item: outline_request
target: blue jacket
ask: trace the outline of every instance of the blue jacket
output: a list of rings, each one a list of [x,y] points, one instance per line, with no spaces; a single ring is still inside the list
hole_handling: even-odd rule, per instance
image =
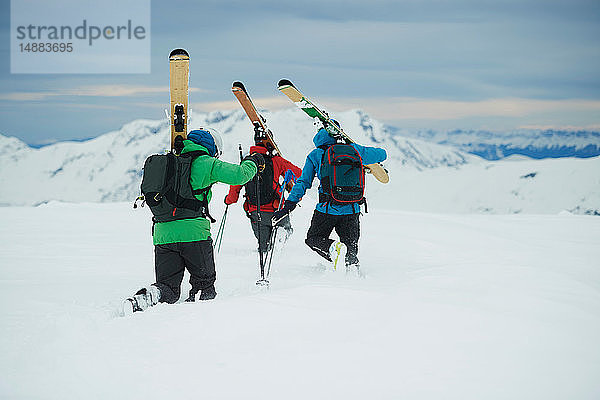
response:
[[[288,198],[289,201],[298,202],[312,185],[315,175],[320,179],[320,166],[322,157],[325,151],[318,146],[335,144],[336,140],[330,136],[328,132],[322,128],[317,133],[313,139],[316,148],[309,153],[306,159],[301,176],[296,182]],[[358,151],[362,158],[364,165],[371,164],[384,161],[387,156],[386,152],[383,148],[367,147],[356,144],[351,145]],[[316,211],[336,215],[345,215],[357,213],[360,211],[358,204],[348,204],[338,205],[323,203],[318,203],[316,207]],[[318,192],[323,192],[320,182]]]

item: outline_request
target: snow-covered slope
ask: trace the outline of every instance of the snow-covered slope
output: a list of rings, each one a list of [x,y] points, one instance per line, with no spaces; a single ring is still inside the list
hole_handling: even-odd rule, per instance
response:
[[[566,210],[573,213],[581,214],[600,215],[600,157],[585,159],[567,158],[539,160],[523,159],[514,159],[491,162],[463,165],[456,168],[438,168],[417,172],[407,169],[394,173],[393,188],[393,204],[399,209],[431,212],[454,213],[505,213],[554,214]],[[371,194],[377,194],[371,202],[383,208],[389,201],[385,196],[387,188],[372,184],[369,188]]]
[[[597,400],[600,396],[600,345],[600,218],[568,215],[438,215],[375,209],[362,218],[360,259],[367,277],[360,279],[333,274],[303,242],[312,211],[310,201],[291,216],[296,231],[283,251],[275,254],[270,292],[260,292],[254,284],[258,275],[256,241],[239,205],[229,211],[223,246],[216,260],[218,297],[211,303],[162,304],[126,319],[113,317],[119,300],[153,281],[153,250],[150,235],[150,216],[146,208],[133,211],[128,203],[96,204],[49,204],[38,207],[0,207],[0,354],[0,398],[57,400],[144,399],[294,399],[537,400],[560,399]],[[221,217],[224,205],[215,201],[214,214]],[[189,289],[186,275],[183,292]]]
[[[72,201],[125,201],[134,199],[139,192],[139,183],[144,160],[151,154],[164,151],[169,146],[168,121],[136,120],[115,131],[84,142],[63,142],[37,149],[31,148],[14,138],[0,137],[0,187],[11,188],[0,192],[0,204],[31,205],[53,200]],[[381,145],[389,151],[389,167],[396,170],[401,166],[423,169],[439,166],[455,166],[470,162],[477,162],[478,158],[448,147],[390,135],[386,127],[360,111],[350,111],[335,115],[348,132],[360,143],[367,145]],[[273,113],[265,112],[269,126],[275,134],[278,144],[285,157],[302,167],[306,154],[313,148],[312,139],[314,131],[312,120],[298,109],[289,109]],[[238,144],[242,144],[246,151],[252,143],[253,134],[251,125],[242,110],[204,114],[192,114],[190,127],[211,126],[222,132],[225,146],[223,159],[235,162],[239,160]]]
[[[432,130],[420,131],[412,131],[404,130],[400,131],[403,136],[407,136],[454,147],[462,151],[478,155],[489,160],[497,160],[515,154],[523,155],[534,158],[577,157],[586,158],[600,155],[600,132],[590,131],[542,130],[532,130],[523,129],[507,132],[499,132],[467,130],[437,131]]]

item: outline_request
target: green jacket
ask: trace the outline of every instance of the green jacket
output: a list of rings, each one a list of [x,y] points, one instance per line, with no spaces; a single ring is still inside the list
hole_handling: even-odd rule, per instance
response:
[[[244,161],[239,165],[221,161],[207,155],[201,155],[192,162],[190,183],[194,190],[205,188],[214,183],[221,182],[230,185],[243,185],[253,178],[257,171],[256,166],[253,161]],[[210,221],[203,217],[198,218],[179,220],[168,222],[156,223],[153,230],[153,245],[183,242],[188,242],[206,240],[210,237]],[[181,154],[199,150],[207,151],[206,148],[189,140],[184,140],[184,147]],[[205,194],[210,202],[212,195],[212,190]],[[204,199],[203,194],[195,196],[200,200]]]

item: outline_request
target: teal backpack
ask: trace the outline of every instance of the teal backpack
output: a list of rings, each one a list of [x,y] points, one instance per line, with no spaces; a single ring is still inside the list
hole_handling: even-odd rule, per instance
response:
[[[323,191],[320,195],[319,202],[324,202],[332,204],[350,204],[354,203],[361,204],[365,202],[364,198],[365,184],[365,172],[360,154],[351,144],[334,144],[322,149],[325,150],[321,160],[320,170],[321,180],[321,186]]]

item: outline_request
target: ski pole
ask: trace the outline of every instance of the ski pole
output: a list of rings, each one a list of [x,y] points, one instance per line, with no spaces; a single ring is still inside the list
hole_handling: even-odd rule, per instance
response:
[[[222,218],[220,224],[218,232],[215,238],[215,242],[213,244],[213,249],[217,248],[216,249],[218,254],[220,251],[220,249],[224,232],[224,227],[225,227],[229,204],[226,204],[226,207]],[[240,163],[242,161],[243,157],[241,144],[239,144],[240,159]]]
[[[269,258],[268,262],[267,273],[267,277],[271,276],[270,275],[270,272],[271,266],[274,250],[274,244],[276,239],[277,233],[279,227],[275,226],[272,231],[270,240],[271,246],[270,253],[268,257]],[[284,202],[282,201],[278,207],[277,210],[278,212],[281,208],[281,204]],[[282,195],[282,199],[283,201],[283,197]]]
[[[221,221],[217,235],[215,239],[215,242],[212,247],[217,249],[217,254],[218,252],[219,254],[222,241],[227,215],[229,205],[226,205],[226,207],[222,218]]]
[[[261,177],[257,171],[256,189],[257,193],[257,219],[256,224],[257,222],[258,242],[259,246],[258,247],[260,268],[261,278],[257,283],[257,285],[267,285],[270,283],[265,279],[265,275],[264,260],[263,253],[261,247],[261,214],[260,201],[261,203],[260,196],[260,181]]]
[[[285,198],[284,197],[284,190],[287,185],[291,180],[296,178],[295,174],[291,170],[287,170],[285,175],[284,180],[280,188],[281,200],[278,205],[277,212],[281,209],[284,203]],[[273,229],[270,240],[271,246],[266,276],[269,277],[274,250],[274,245],[277,234],[277,230],[280,227],[276,225]]]

